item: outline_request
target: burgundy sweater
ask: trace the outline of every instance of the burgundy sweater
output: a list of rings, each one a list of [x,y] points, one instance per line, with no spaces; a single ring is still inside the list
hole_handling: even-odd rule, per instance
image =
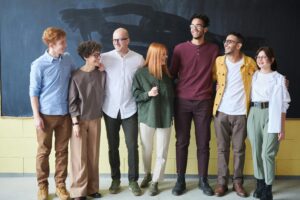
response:
[[[170,72],[174,77],[178,78],[178,82],[176,86],[176,97],[189,100],[204,100],[212,98],[212,70],[214,62],[219,52],[218,46],[214,44],[210,43],[205,43],[201,45],[195,45],[188,41],[187,42],[181,43],[176,46],[174,50],[171,65]]]

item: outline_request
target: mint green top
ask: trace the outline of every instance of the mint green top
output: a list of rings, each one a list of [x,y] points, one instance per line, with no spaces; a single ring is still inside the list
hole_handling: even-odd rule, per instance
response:
[[[150,74],[147,67],[144,67],[136,71],[133,81],[132,90],[138,106],[138,117],[139,123],[144,123],[150,127],[155,128],[167,128],[171,127],[173,115],[174,97],[174,92],[172,80],[168,76],[164,74],[162,80],[159,80]],[[154,97],[149,97],[148,93],[154,85],[158,87],[158,95]]]

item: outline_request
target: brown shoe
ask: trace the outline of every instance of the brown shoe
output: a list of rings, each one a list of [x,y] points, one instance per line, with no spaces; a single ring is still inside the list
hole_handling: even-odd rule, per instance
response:
[[[70,195],[65,186],[58,186],[60,187],[56,187],[56,194],[59,198],[61,200],[68,200]]]
[[[238,196],[243,197],[247,197],[248,195],[244,188],[243,187],[242,183],[234,183],[233,186],[233,191],[235,191]]]
[[[38,194],[38,200],[47,200],[48,198],[48,186],[44,185],[40,185],[39,187]]]
[[[224,185],[218,184],[217,185],[214,191],[215,195],[219,197],[224,196],[227,191],[228,191],[228,187]]]

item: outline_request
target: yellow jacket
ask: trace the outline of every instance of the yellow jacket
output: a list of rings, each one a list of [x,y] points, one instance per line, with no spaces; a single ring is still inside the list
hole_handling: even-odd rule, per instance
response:
[[[227,67],[225,61],[225,56],[220,56],[216,58],[216,59],[213,70],[213,79],[217,81],[218,86],[214,102],[213,111],[213,115],[215,116],[222,99],[226,85],[227,69]],[[255,61],[250,57],[243,55],[244,60],[244,64],[241,68],[240,70],[242,78],[246,96],[247,113],[248,113],[250,104],[250,95],[251,89],[252,77],[254,73],[257,69]]]

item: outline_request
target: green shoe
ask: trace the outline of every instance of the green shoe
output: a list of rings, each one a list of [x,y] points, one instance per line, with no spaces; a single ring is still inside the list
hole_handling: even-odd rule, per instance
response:
[[[149,194],[150,196],[154,196],[158,194],[159,193],[158,186],[158,182],[152,182],[150,185],[149,190]]]
[[[145,188],[148,187],[149,182],[151,182],[152,178],[152,177],[150,173],[147,173],[142,181],[140,186],[141,188]]]
[[[120,189],[120,180],[118,179],[114,179],[116,180],[112,180],[111,186],[109,188],[109,192],[112,194],[117,194]]]
[[[135,181],[130,181],[129,186],[129,188],[135,196],[139,196],[143,193],[142,192],[137,182]]]

